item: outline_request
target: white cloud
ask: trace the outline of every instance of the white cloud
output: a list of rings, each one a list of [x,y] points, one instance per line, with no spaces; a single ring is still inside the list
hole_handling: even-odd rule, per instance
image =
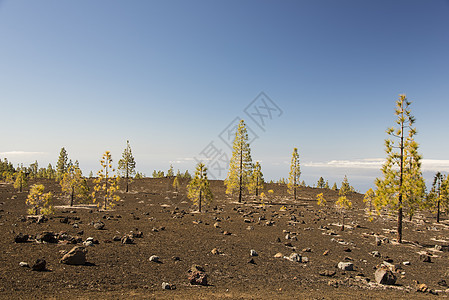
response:
[[[43,155],[47,153],[43,152],[37,152],[19,151],[10,151],[8,152],[0,152],[0,156],[10,157],[12,156],[17,157],[24,156],[39,155]]]
[[[385,160],[386,159],[380,158],[372,158],[370,159],[346,160],[335,160],[323,162],[307,162],[302,165],[306,167],[327,168],[334,168],[357,169],[380,169]],[[436,172],[438,171],[449,172],[449,160],[426,159],[422,159],[422,171],[431,171]]]

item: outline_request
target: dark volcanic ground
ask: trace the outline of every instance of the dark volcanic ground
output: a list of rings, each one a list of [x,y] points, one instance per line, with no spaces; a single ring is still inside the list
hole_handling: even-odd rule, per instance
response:
[[[0,231],[2,239],[0,253],[0,297],[4,299],[22,299],[39,298],[122,299],[131,297],[139,299],[158,298],[202,299],[223,298],[297,299],[372,298],[408,298],[447,297],[445,282],[449,284],[448,261],[449,230],[446,220],[436,225],[434,215],[419,215],[404,224],[404,244],[395,243],[395,218],[377,217],[370,223],[364,209],[363,196],[354,192],[349,195],[355,206],[347,214],[345,231],[340,231],[341,216],[333,205],[338,196],[335,191],[301,187],[298,200],[294,201],[286,192],[286,185],[268,184],[264,190],[273,189],[274,193],[264,206],[250,197],[240,204],[226,195],[222,181],[210,181],[216,200],[202,213],[198,213],[185,196],[185,182],[177,196],[172,187],[172,179],[146,179],[133,181],[128,194],[120,193],[122,200],[114,211],[100,211],[93,206],[58,207],[48,221],[40,224],[26,219],[25,192],[17,193],[10,184],[0,184]],[[86,247],[88,264],[81,266],[66,265],[59,262],[64,253],[76,245],[64,243],[38,243],[32,239],[26,243],[15,243],[14,238],[19,233],[35,236],[43,231],[66,232],[69,236],[80,237],[84,242],[89,236],[99,241],[97,245]],[[374,268],[386,260],[395,265],[397,281],[395,286],[385,286],[374,283]],[[190,286],[187,272],[194,263],[203,266],[208,276],[209,286]],[[48,271],[38,272],[18,265],[21,261],[32,265],[38,257],[46,259]],[[56,205],[65,205],[66,201],[60,195],[60,187],[53,181],[39,180],[57,195]],[[134,238],[134,244],[123,244],[119,241],[113,241],[114,236],[121,237],[132,232],[143,232],[143,238]],[[308,262],[295,262],[273,256],[278,253],[288,256],[294,252],[301,254]],[[324,192],[329,207],[320,209],[316,204],[316,194]],[[342,271],[336,267],[339,262],[353,262],[355,271]],[[91,223],[100,220],[106,224],[103,230],[97,230]],[[163,290],[161,286],[164,281],[176,286],[176,290]],[[431,257],[431,262],[422,262],[419,255],[426,251]],[[416,291],[419,282],[427,285],[424,293]],[[333,277],[319,275],[324,271],[337,272]],[[153,255],[157,255],[161,262],[157,263],[148,260]],[[249,257],[252,249],[257,251],[258,256]],[[379,251],[380,257],[371,256],[372,251]],[[384,242],[376,246],[376,236]],[[210,253],[216,247],[221,254]],[[248,263],[252,257],[255,263]]]

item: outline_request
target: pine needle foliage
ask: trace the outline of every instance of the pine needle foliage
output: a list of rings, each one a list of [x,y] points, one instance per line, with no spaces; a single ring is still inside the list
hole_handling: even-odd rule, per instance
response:
[[[346,174],[341,185],[341,187],[339,191],[339,197],[336,203],[337,208],[339,208],[341,212],[342,218],[342,225],[341,229],[343,232],[344,228],[344,225],[345,211],[351,209],[352,207],[352,202],[347,198],[347,194],[351,191],[351,185],[350,187]]]
[[[264,181],[263,174],[261,170],[261,166],[259,162],[257,161],[254,165],[250,182],[248,188],[249,192],[251,193],[255,193],[255,196],[258,197],[261,190],[263,190],[264,186]]]
[[[87,199],[90,198],[88,194],[88,187],[82,175],[80,168],[75,166],[70,166],[67,171],[64,175],[60,183],[62,191],[69,196],[70,200],[70,206],[73,206],[75,197],[81,200],[81,202],[87,202]]]
[[[421,171],[421,155],[418,154],[418,145],[414,139],[417,132],[414,127],[415,119],[412,115],[410,108],[411,102],[407,100],[406,95],[400,95],[396,103],[395,115],[397,116],[396,123],[396,127],[392,127],[387,130],[387,134],[392,138],[385,140],[385,151],[387,155],[386,160],[381,169],[383,177],[375,179],[376,191],[376,195],[374,204],[378,213],[383,207],[392,212],[397,212],[397,241],[402,244],[403,210],[408,207],[411,214],[419,206],[425,193],[425,186]]]
[[[449,177],[438,172],[434,176],[433,184],[432,182],[432,187],[427,197],[427,205],[432,211],[436,212],[436,218],[438,224],[440,221],[440,216],[442,208],[446,210],[449,208]]]
[[[295,200],[296,200],[297,193],[297,189],[300,185],[299,179],[301,174],[300,167],[298,151],[298,149],[294,147],[291,160],[290,171],[288,181],[288,186],[287,184],[289,194],[293,195]]]
[[[324,197],[323,193],[318,193],[316,197],[317,197],[317,204],[322,207],[326,206],[327,202]]]
[[[203,205],[208,205],[212,201],[214,197],[210,188],[210,184],[207,175],[207,169],[203,163],[198,163],[193,179],[189,182],[188,187],[188,197],[194,204],[198,206],[198,211],[201,212]]]
[[[98,177],[94,180],[95,186],[92,195],[93,200],[99,207],[101,199],[103,200],[103,209],[105,210],[113,208],[116,204],[113,202],[118,202],[121,198],[116,194],[119,188],[118,185],[119,177],[112,175],[115,170],[112,166],[113,161],[110,152],[106,151],[103,155],[100,161],[101,167],[97,174]]]
[[[126,185],[126,192],[130,191],[129,190],[129,185],[130,177],[134,176],[135,174],[135,170],[136,164],[128,139],[127,141],[127,145],[122,154],[122,158],[118,161],[118,170],[120,173],[125,179]]]
[[[52,210],[53,206],[52,207],[53,194],[50,192],[44,193],[45,187],[41,184],[36,184],[31,187],[29,193],[26,200],[26,204],[32,207],[28,212],[36,215],[41,214],[47,215],[45,214],[50,214],[54,211]]]
[[[250,152],[250,146],[248,140],[248,135],[245,122],[241,120],[238,126],[233,144],[233,150],[228,172],[227,177],[224,182],[226,186],[226,194],[232,194],[238,192],[238,201],[241,202],[244,189],[247,189],[251,179],[252,167],[252,160]]]
[[[59,157],[56,166],[56,180],[59,181],[63,178],[63,175],[67,172],[69,165],[68,159],[68,155],[66,150],[63,146],[60,151]]]
[[[22,192],[24,187],[25,189],[28,185],[28,180],[24,171],[22,170],[24,169],[20,169],[16,174],[16,178],[13,186],[21,192]]]

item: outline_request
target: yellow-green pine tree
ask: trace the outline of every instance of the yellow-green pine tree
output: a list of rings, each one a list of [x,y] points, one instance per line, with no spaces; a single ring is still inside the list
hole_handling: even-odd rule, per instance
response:
[[[324,188],[325,186],[325,182],[323,177],[320,177],[317,183],[317,188]]]
[[[37,215],[41,213],[45,215],[52,213],[52,204],[53,196],[51,192],[44,193],[44,189],[45,189],[44,185],[40,184],[36,184],[31,187],[29,193],[26,200],[26,204],[32,207],[29,211],[30,214],[33,213]]]
[[[198,206],[198,211],[201,212],[202,206],[210,203],[213,199],[213,195],[211,190],[209,181],[207,177],[207,169],[203,163],[198,163],[194,176],[188,185],[188,197],[194,204]]]
[[[343,232],[344,228],[344,223],[345,211],[352,208],[352,202],[347,198],[347,194],[350,192],[351,188],[348,181],[346,174],[341,185],[341,187],[339,191],[339,197],[337,201],[336,202],[336,206],[341,210],[342,220],[342,225],[341,229]]]
[[[83,182],[84,182],[80,168],[75,166],[70,166],[67,171],[68,172],[64,173],[63,177],[60,183],[62,191],[68,195],[69,195],[70,199],[70,206],[73,206],[75,195],[81,194],[81,189],[83,189]]]
[[[250,182],[248,189],[250,193],[255,193],[256,197],[260,196],[259,195],[259,193],[264,187],[264,181],[263,174],[261,170],[261,166],[259,162],[257,161],[254,165],[252,174]]]
[[[56,180],[59,181],[62,179],[64,174],[67,170],[69,166],[68,157],[67,151],[66,151],[64,147],[62,147],[60,153],[56,166]]]
[[[126,192],[130,191],[129,190],[128,183],[129,185],[129,178],[133,176],[135,173],[135,169],[136,165],[134,157],[130,146],[129,141],[127,141],[127,146],[122,154],[122,158],[119,160],[118,165],[118,169],[121,174],[125,177],[126,185]]]
[[[21,191],[22,193],[23,188],[27,187],[27,183],[28,181],[25,173],[21,168],[16,174],[16,178],[14,184],[14,188],[18,189],[20,193]]]
[[[301,174],[300,169],[299,157],[297,148],[294,148],[293,150],[290,168],[290,171],[288,181],[288,192],[293,195],[294,195],[294,199],[296,200],[297,193],[297,189],[299,186],[299,179]]]
[[[97,174],[98,177],[94,180],[95,185],[93,194],[92,195],[95,204],[95,201],[99,207],[100,203],[100,198],[103,198],[103,209],[109,209],[115,205],[114,202],[120,201],[120,197],[116,194],[119,188],[118,185],[118,180],[119,178],[115,175],[110,175],[115,171],[112,167],[112,163],[113,161],[110,152],[106,151],[103,155],[100,163],[102,168]]]
[[[436,219],[439,224],[440,220],[440,216],[441,208],[447,209],[449,206],[449,190],[448,188],[449,180],[447,175],[444,175],[439,172],[437,172],[434,178],[432,186],[427,198],[428,204],[432,210],[436,210]]]
[[[387,130],[387,134],[395,140],[386,139],[385,142],[386,161],[381,169],[383,177],[375,179],[376,191],[376,199],[375,203],[378,212],[383,206],[392,211],[397,211],[397,241],[402,244],[403,215],[403,211],[406,201],[414,201],[424,196],[422,187],[412,188],[413,185],[420,182],[419,174],[421,174],[420,165],[421,156],[417,153],[418,144],[413,140],[417,130],[413,126],[416,119],[411,115],[410,104],[405,95],[400,95],[396,103],[395,115],[397,116],[396,127],[392,127]],[[412,162],[407,168],[407,160]]]
[[[317,204],[322,207],[324,207],[325,206],[327,202],[324,197],[323,193],[318,193],[316,197],[317,197]]]
[[[250,146],[248,140],[248,135],[245,122],[241,120],[238,126],[233,144],[233,149],[232,156],[230,160],[229,170],[226,178],[224,182],[226,186],[226,194],[234,194],[237,190],[239,196],[238,201],[241,202],[244,189],[248,187],[250,181],[252,168],[252,161],[250,151]]]
[[[375,193],[373,189],[371,188],[365,193],[363,201],[366,205],[366,211],[371,217],[373,210],[373,204],[375,197]]]

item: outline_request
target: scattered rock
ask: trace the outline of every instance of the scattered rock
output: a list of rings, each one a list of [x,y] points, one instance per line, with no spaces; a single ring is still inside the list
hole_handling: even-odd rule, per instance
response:
[[[283,254],[279,252],[280,253],[276,253],[274,256],[274,258],[282,258],[283,256]]]
[[[231,233],[227,231],[224,231],[223,234],[226,235],[231,235]]]
[[[373,251],[369,254],[372,255],[374,257],[381,257],[381,255],[379,251]]]
[[[397,279],[396,278],[396,277],[391,270],[386,267],[383,267],[376,270],[374,276],[377,283],[385,285],[394,285]]]
[[[118,236],[114,236],[113,239],[113,241],[121,241],[122,237]]]
[[[30,237],[26,234],[19,233],[19,234],[15,236],[14,241],[16,243],[23,243],[28,242],[28,239]]]
[[[344,271],[352,271],[354,270],[354,266],[353,263],[349,262],[339,262],[337,266],[340,269]]]
[[[252,258],[247,262],[250,264],[256,264],[255,260]]]
[[[321,276],[331,277],[335,275],[337,273],[334,271],[333,271],[326,270],[322,271],[318,274]]]
[[[377,246],[380,246],[382,244],[382,240],[377,236],[376,235],[375,242]]]
[[[310,248],[305,248],[301,251],[304,252],[312,252],[312,249]]]
[[[126,235],[121,238],[121,243],[124,244],[133,244],[134,242],[134,241],[131,235]]]
[[[152,255],[149,259],[149,261],[156,262],[156,263],[160,263],[160,258],[158,256],[154,255]]]
[[[76,246],[69,251],[69,252],[64,255],[60,261],[60,263],[66,264],[69,265],[82,265],[86,264],[86,259],[87,249],[85,249],[85,247],[80,246]]]
[[[325,256],[329,255],[330,251],[331,250],[326,250],[323,252],[323,256]]]
[[[95,222],[93,225],[95,229],[100,230],[104,229],[105,225],[106,224],[101,221],[97,221],[99,222]]]
[[[31,267],[33,271],[46,271],[46,260],[44,259],[37,259],[35,263]]]
[[[295,253],[291,253],[291,255],[287,257],[285,256],[284,258],[293,262],[301,262],[302,258],[300,254],[293,252]]]
[[[216,228],[220,228],[220,226],[219,222],[216,222],[216,224],[215,222],[213,226]]]
[[[428,263],[431,263],[431,256],[427,254],[420,254],[420,261]]]
[[[211,253],[214,255],[220,255],[221,253],[221,251],[219,249],[215,248],[211,250]]]
[[[198,265],[193,265],[188,272],[189,274],[188,279],[191,285],[198,285],[207,286],[208,284],[207,279],[207,275],[203,267],[202,267]]]
[[[250,252],[250,256],[258,256],[258,254],[255,250],[251,249]]]
[[[19,262],[19,266],[22,267],[29,268],[29,264],[26,262]]]
[[[438,283],[438,285],[445,287],[448,287],[448,285],[445,279],[441,279]]]
[[[405,265],[407,266],[411,264],[410,261],[405,261],[404,260],[403,265]]]
[[[54,232],[50,232],[44,231],[36,236],[36,240],[41,243],[58,243],[58,238],[57,240],[56,235]]]
[[[175,290],[176,288],[176,286],[172,284],[164,282],[162,284],[162,289],[165,290]]]

